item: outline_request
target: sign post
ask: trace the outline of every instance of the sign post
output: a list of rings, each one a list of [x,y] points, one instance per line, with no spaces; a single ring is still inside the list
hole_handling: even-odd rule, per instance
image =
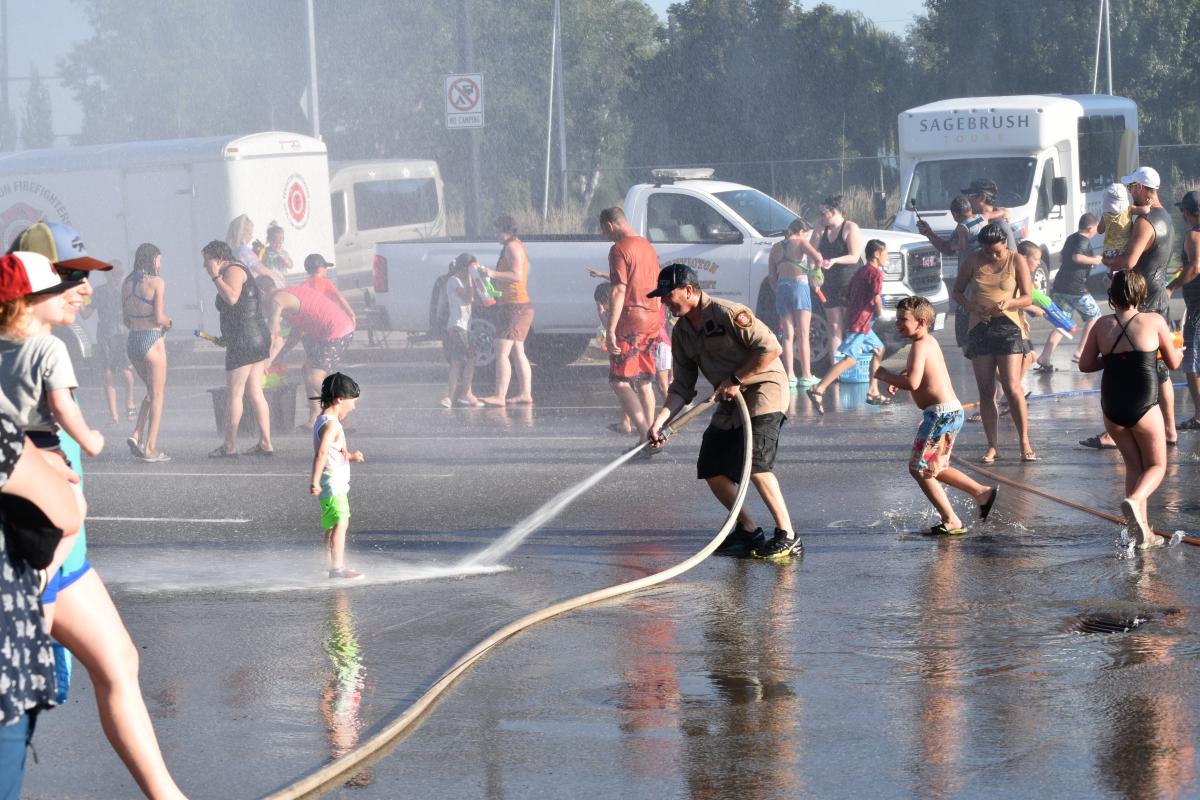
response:
[[[478,73],[447,75],[445,79],[446,125],[448,129],[480,128],[484,126],[484,97],[482,75]]]

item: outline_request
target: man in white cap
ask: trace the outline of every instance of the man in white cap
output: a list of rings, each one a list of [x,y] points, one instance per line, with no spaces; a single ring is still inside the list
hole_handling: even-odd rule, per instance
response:
[[[1105,256],[1102,263],[1115,270],[1130,270],[1143,275],[1147,288],[1147,298],[1138,311],[1159,313],[1169,321],[1169,295],[1166,289],[1168,263],[1172,254],[1174,230],[1170,214],[1163,206],[1159,198],[1160,176],[1154,168],[1142,166],[1120,180],[1127,186],[1132,204],[1136,206],[1149,206],[1149,211],[1135,218],[1123,253]],[[1160,383],[1160,405],[1163,414],[1168,446],[1174,446],[1177,442],[1174,415],[1174,392],[1166,365],[1161,359],[1158,363],[1158,375]],[[1080,442],[1085,443],[1096,441],[1101,449],[1108,446],[1107,434]]]

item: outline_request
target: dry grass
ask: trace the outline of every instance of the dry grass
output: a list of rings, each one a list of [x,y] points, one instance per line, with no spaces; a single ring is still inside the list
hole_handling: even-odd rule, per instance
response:
[[[569,210],[565,212],[552,208],[546,220],[542,219],[540,207],[520,206],[511,208],[508,212],[515,220],[521,235],[595,233],[595,220],[586,216],[582,208]],[[450,236],[465,236],[465,211],[460,207],[453,207],[446,210],[447,230]],[[479,235],[483,238],[492,239],[492,219],[486,219]]]
[[[551,209],[547,219],[543,221],[540,207],[524,205],[509,208],[508,212],[516,221],[519,230],[523,235],[596,233],[596,219],[586,214],[584,208],[572,208],[565,212],[557,209]],[[854,221],[865,227],[874,228],[879,224],[873,213],[873,187],[848,187],[843,195],[844,201],[843,212],[846,218]],[[817,222],[818,202],[806,202],[791,194],[774,198],[813,225]],[[465,236],[465,213],[462,206],[448,208],[446,212],[447,230],[451,236]],[[890,190],[888,196],[887,208],[889,216],[895,214],[898,208],[898,191]],[[491,238],[491,220],[486,220],[481,236]]]
[[[846,218],[853,221],[866,228],[875,228],[881,223],[874,217],[873,200],[874,188],[854,186],[847,188],[843,195],[843,213]],[[806,203],[791,195],[774,198],[799,215],[811,225],[815,225],[817,221],[819,202]],[[887,213],[889,217],[897,212],[899,204],[898,191],[893,190],[888,192],[887,205]]]

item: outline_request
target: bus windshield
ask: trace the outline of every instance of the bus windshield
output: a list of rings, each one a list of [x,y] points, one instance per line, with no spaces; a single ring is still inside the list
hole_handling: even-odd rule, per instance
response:
[[[788,226],[797,215],[786,207],[760,191],[753,189],[743,189],[713,193],[714,195],[737,213],[763,237],[782,236]]]
[[[972,180],[984,178],[994,180],[999,190],[997,205],[1001,207],[1016,207],[1024,205],[1030,199],[1036,159],[1028,157],[982,158],[962,159],[920,162],[916,165],[903,208],[911,208],[914,199],[918,210],[947,210],[951,200],[969,186]]]

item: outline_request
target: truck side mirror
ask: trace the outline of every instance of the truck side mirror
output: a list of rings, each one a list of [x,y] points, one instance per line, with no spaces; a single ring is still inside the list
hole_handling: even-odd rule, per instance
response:
[[[887,216],[887,193],[882,191],[873,192],[872,201],[872,207],[874,216],[877,221],[883,221]]]
[[[1052,179],[1051,194],[1053,206],[1063,206],[1067,204],[1068,200],[1068,187],[1066,177],[1056,177]]]
[[[743,240],[742,234],[737,230],[714,225],[710,225],[705,227],[704,233],[708,241],[724,244],[740,244]]]

